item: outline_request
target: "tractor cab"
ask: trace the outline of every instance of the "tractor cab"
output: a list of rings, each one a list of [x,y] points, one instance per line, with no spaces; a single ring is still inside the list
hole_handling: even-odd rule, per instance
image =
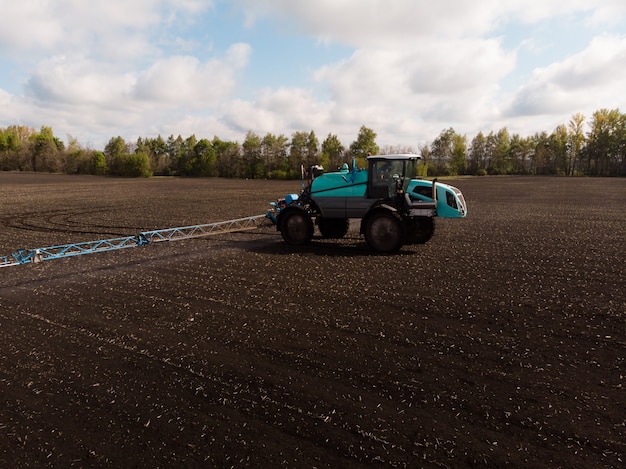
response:
[[[414,154],[398,154],[394,155],[381,155],[368,157],[368,175],[367,198],[372,199],[379,199],[392,198],[404,192],[408,183],[416,174],[417,163],[420,157]]]

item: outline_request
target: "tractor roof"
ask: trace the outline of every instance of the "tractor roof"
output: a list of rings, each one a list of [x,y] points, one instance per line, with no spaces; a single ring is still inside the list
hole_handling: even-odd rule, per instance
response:
[[[368,161],[369,159],[388,160],[402,160],[417,159],[421,159],[420,155],[408,153],[404,153],[402,154],[377,155],[368,156]]]

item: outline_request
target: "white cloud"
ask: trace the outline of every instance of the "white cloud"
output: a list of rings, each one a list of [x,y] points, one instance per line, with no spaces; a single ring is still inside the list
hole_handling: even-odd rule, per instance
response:
[[[602,3],[604,0],[548,0],[510,0],[501,4],[502,14],[509,18],[514,18],[519,21],[527,23],[534,23],[549,18],[557,16],[567,16],[579,12],[588,11],[597,8],[598,3]]]
[[[614,15],[624,16],[626,7],[622,0],[507,0],[441,0],[430,2],[410,0],[320,0],[313,2],[298,2],[291,0],[237,0],[245,9],[250,24],[264,17],[286,17],[298,27],[303,27],[312,35],[324,41],[340,42],[359,47],[392,44],[397,47],[405,47],[418,38],[461,38],[482,36],[511,21],[532,23],[556,16],[566,16],[576,13],[593,11],[596,21],[615,21]]]
[[[520,88],[513,99],[511,106],[506,114],[510,116],[523,115],[555,114],[567,112],[591,112],[603,107],[614,108],[625,103],[623,95],[624,85],[623,77],[626,76],[626,37],[602,36],[594,38],[587,48],[579,53],[562,61],[534,71],[531,81]]]
[[[602,1],[593,3],[595,8],[589,22],[594,25],[617,25],[626,15],[626,3],[622,0],[604,0]]]
[[[500,90],[499,81],[513,70],[515,65],[515,53],[507,53],[501,48],[498,39],[472,39],[460,40],[452,39],[425,45],[418,41],[409,48],[389,48],[371,47],[358,50],[346,61],[320,69],[316,75],[317,80],[328,85],[334,105],[332,123],[338,127],[350,127],[344,130],[355,135],[355,128],[364,123],[377,129],[382,137],[388,139],[388,144],[415,144],[415,140],[428,129],[437,133],[443,128],[469,121],[474,125],[479,122],[491,120],[497,111]],[[403,140],[393,142],[391,135]]]
[[[8,3],[2,6],[3,24],[0,30],[0,52],[15,57],[28,53],[35,57],[46,57],[52,52],[56,55],[89,55],[95,57],[103,56],[111,58],[130,58],[142,55],[149,51],[153,53],[157,51],[153,43],[153,36],[159,25],[174,22],[181,19],[185,21],[194,15],[212,7],[213,1],[191,0],[92,0],[88,1],[74,0],[57,0],[53,2],[40,0],[21,0]]]
[[[18,55],[26,51],[38,48],[48,50],[58,43],[63,36],[63,28],[60,22],[48,17],[42,6],[42,2],[21,1],[17,2],[7,2],[2,7],[3,23],[0,29],[0,50],[4,54]]]
[[[7,2],[9,5],[3,5],[3,18],[12,20],[3,22],[3,26],[0,30],[0,49],[6,54],[17,55],[29,52],[41,56],[60,47],[75,49],[83,47],[89,43],[89,29],[104,31],[113,26],[107,17],[107,10],[101,11],[100,6],[102,2],[93,2],[93,10],[92,4],[59,0],[55,3],[43,1],[24,0],[17,2]]]
[[[152,101],[155,105],[181,107],[186,106],[192,109],[212,107],[230,95],[236,83],[235,74],[246,65],[251,51],[250,46],[246,44],[235,44],[229,49],[225,60],[215,59],[202,63],[194,56],[175,56],[162,59],[152,64],[150,68],[140,74],[134,87],[133,96],[145,103]]]
[[[64,105],[83,104],[105,105],[114,103],[119,104],[120,98],[129,95],[133,82],[133,76],[127,73],[117,73],[113,67],[107,66],[87,58],[70,58],[59,56],[41,62],[26,84],[27,94],[43,105],[48,104],[52,106]]]
[[[237,0],[245,7],[249,17],[263,17],[267,15],[286,17],[298,25],[303,25],[308,32],[322,40],[337,41],[357,46],[372,45],[381,45],[388,43],[400,44],[404,41],[426,36],[449,37],[465,36],[490,29],[500,10],[498,0],[479,0],[471,2],[454,0],[440,0],[436,2],[417,2],[413,0],[318,0],[314,2],[296,2],[289,0]]]
[[[401,103],[411,95],[422,99],[424,95],[457,95],[471,90],[488,89],[513,70],[515,63],[515,54],[505,52],[500,46],[499,41],[492,39],[468,39],[433,42],[418,41],[411,47],[401,48],[386,48],[372,47],[358,50],[349,60],[320,69],[316,76],[318,80],[330,83],[334,90],[333,98],[339,101],[361,100],[363,95],[375,98],[393,99]]]
[[[268,132],[278,134],[283,134],[288,136],[297,131],[307,131],[311,130],[318,131],[327,127],[327,117],[330,111],[331,104],[318,102],[310,92],[299,88],[280,88],[276,90],[265,89],[256,101],[245,101],[238,99],[229,102],[224,112],[224,122],[242,132],[252,131],[261,134]]]
[[[195,56],[174,56],[157,59],[142,70],[137,70],[123,63],[97,61],[88,57],[76,57],[56,56],[41,62],[25,84],[26,95],[21,98],[0,89],[0,103],[11,120],[6,125],[28,121],[31,126],[51,125],[56,132],[68,133],[87,143],[103,146],[110,137],[120,134],[133,138],[153,132],[169,132],[178,134],[190,129],[190,133],[225,131],[221,138],[234,134],[226,130],[217,117],[205,114],[219,112],[225,101],[231,98],[242,71],[247,65],[251,51],[249,44],[239,43],[229,47],[222,57],[215,57],[202,62]],[[191,128],[202,124],[211,123],[212,127]],[[205,116],[197,116],[200,111]]]

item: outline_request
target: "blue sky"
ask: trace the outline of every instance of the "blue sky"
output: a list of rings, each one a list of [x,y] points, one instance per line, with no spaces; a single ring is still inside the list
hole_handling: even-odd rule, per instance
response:
[[[332,132],[348,147],[363,124],[376,131],[379,145],[415,149],[430,142],[449,126],[471,138],[480,131],[487,133],[505,128],[525,136],[566,124],[575,112],[588,117],[599,108],[626,109],[626,2],[619,0],[443,0],[432,2],[408,0],[132,0],[0,0],[3,22],[0,32],[0,127],[16,124],[33,127],[50,126],[61,139],[71,136],[84,146],[102,149],[109,139],[119,135],[131,143],[138,137],[182,135],[243,141],[247,131],[291,135],[297,131],[315,131],[320,141]]]

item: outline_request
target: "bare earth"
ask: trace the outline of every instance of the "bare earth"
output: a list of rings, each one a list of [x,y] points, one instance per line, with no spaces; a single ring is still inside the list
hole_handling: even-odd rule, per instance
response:
[[[308,248],[288,248],[273,227],[0,269],[0,467],[467,467],[624,467],[626,455],[626,179],[487,177],[455,180],[468,200],[469,216],[463,220],[439,220],[432,242],[387,256],[372,254],[355,228],[343,241],[314,240]],[[28,248],[132,235],[141,231],[220,221],[265,213],[269,201],[301,189],[299,182],[174,179],[132,180],[0,172],[0,256]]]

